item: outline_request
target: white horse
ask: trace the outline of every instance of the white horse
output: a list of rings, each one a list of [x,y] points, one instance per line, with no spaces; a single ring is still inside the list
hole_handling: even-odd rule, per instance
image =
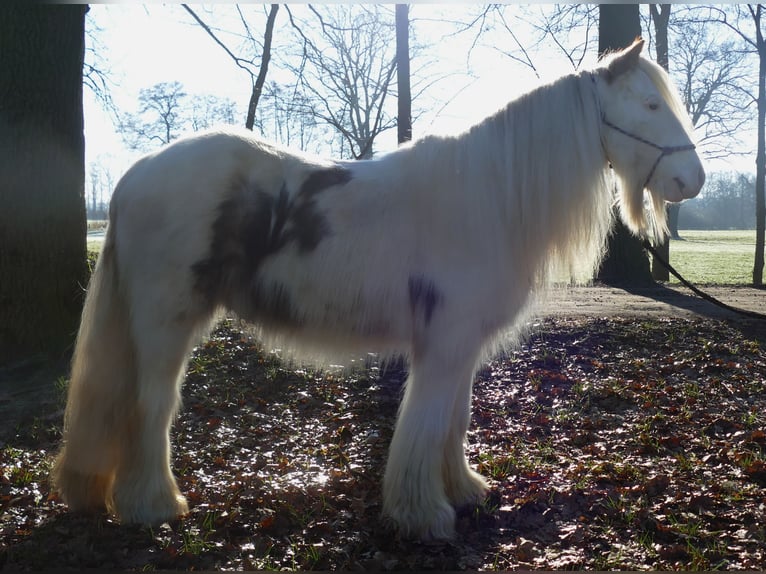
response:
[[[569,75],[532,91],[457,137],[427,137],[375,160],[358,162],[328,161],[288,151],[243,134],[211,133],[185,139],[139,161],[123,176],[113,195],[106,241],[88,291],[73,361],[62,449],[54,465],[54,482],[65,502],[76,511],[105,507],[127,522],[160,523],[189,510],[171,472],[169,430],[179,404],[179,387],[189,352],[223,308],[306,350],[371,349],[408,354],[411,364],[383,481],[383,510],[408,537],[447,538],[454,533],[455,506],[483,498],[488,485],[469,465],[464,451],[474,370],[503,332],[522,321],[533,292],[543,286],[552,269],[583,265],[592,270],[602,257],[617,186],[621,216],[633,231],[664,230],[664,202],[694,197],[706,177],[693,145],[691,124],[665,72],[641,56],[642,40],[603,61],[596,69]]]

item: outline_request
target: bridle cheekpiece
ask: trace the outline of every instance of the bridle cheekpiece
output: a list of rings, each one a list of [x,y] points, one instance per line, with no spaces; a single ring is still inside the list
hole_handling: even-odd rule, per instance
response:
[[[661,160],[665,157],[677,152],[688,151],[696,149],[696,145],[692,143],[683,145],[673,146],[661,146],[642,137],[632,133],[614,124],[607,119],[601,105],[600,99],[597,90],[595,95],[597,106],[601,121],[605,125],[626,136],[660,151],[660,155],[656,159],[649,172],[641,189],[643,189],[647,187],[655,172]],[[594,72],[591,77],[595,90],[596,84],[596,73]]]

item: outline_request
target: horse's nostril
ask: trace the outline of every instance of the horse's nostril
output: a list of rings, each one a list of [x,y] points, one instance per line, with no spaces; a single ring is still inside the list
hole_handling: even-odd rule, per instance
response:
[[[674,180],[678,186],[679,189],[682,193],[686,187],[686,186],[682,179],[678,177],[675,177]]]

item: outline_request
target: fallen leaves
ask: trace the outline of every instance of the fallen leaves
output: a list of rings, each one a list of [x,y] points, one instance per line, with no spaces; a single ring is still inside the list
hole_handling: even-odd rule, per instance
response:
[[[766,563],[766,336],[722,322],[677,319],[673,320],[550,319],[536,325],[523,348],[485,364],[476,377],[468,452],[471,461],[491,482],[492,490],[480,505],[458,509],[457,539],[449,544],[424,544],[404,540],[381,518],[380,483],[405,374],[396,364],[384,370],[367,356],[358,362],[366,367],[350,372],[292,368],[225,322],[191,359],[184,388],[184,408],[173,430],[174,470],[191,506],[189,516],[157,528],[118,525],[109,517],[71,515],[50,491],[47,476],[60,429],[19,428],[15,440],[3,447],[0,480],[0,566],[22,569],[51,567],[139,569],[587,569],[761,569]]]

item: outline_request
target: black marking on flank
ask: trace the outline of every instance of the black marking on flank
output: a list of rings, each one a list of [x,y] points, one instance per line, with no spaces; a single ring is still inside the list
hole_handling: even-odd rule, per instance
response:
[[[345,168],[338,166],[330,168],[311,172],[303,183],[298,194],[308,200],[318,193],[330,187],[347,184],[352,178],[351,171]]]
[[[433,282],[422,277],[415,276],[411,276],[408,281],[409,298],[411,310],[414,317],[418,313],[422,313],[427,326],[430,322],[437,306],[443,303],[443,295],[437,288]]]
[[[293,307],[289,285],[278,285],[261,276],[260,268],[264,260],[280,251],[294,241],[299,254],[305,255],[314,250],[331,231],[326,218],[318,209],[315,198],[321,192],[331,187],[348,183],[352,178],[350,170],[338,166],[311,172],[298,190],[292,197],[285,183],[276,194],[238,180],[231,194],[219,205],[218,214],[212,226],[212,239],[208,257],[191,265],[196,289],[210,305],[224,305],[249,319],[293,323],[297,321]]]

